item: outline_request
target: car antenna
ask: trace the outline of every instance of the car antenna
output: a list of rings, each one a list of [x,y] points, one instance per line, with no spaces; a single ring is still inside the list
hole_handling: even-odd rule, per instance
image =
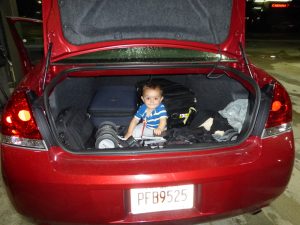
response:
[[[48,69],[50,64],[50,59],[52,51],[52,47],[53,43],[51,42],[50,42],[48,48],[46,59],[46,63],[44,73],[42,87],[42,91],[46,90],[45,89],[45,85],[47,76]]]
[[[241,51],[243,59],[244,59],[246,65],[251,77],[254,78],[253,74],[250,67],[249,62],[246,56],[246,52],[244,47],[243,46],[241,42],[239,42],[239,47]]]

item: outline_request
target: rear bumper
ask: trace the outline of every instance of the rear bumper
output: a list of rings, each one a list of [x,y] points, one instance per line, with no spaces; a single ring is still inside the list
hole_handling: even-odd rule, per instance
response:
[[[53,148],[47,152],[26,150],[4,145],[1,150],[2,172],[10,198],[17,210],[22,214],[39,220],[89,224],[150,222],[174,220],[187,220],[203,221],[222,216],[230,215],[258,209],[268,204],[285,190],[291,175],[294,159],[294,141],[292,132],[287,132],[278,136],[261,140],[261,139],[253,137],[241,145],[225,149],[207,151],[181,152],[180,153],[148,155],[98,157],[92,156],[76,156],[67,154],[58,149]],[[188,210],[134,215],[130,213],[128,189],[132,188],[170,186],[180,184],[195,184],[195,195],[194,208]]]

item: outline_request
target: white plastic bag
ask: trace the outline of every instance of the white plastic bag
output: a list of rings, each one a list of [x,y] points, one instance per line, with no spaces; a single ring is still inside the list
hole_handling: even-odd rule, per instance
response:
[[[230,103],[222,110],[218,111],[220,114],[221,115],[228,120],[229,125],[230,125],[236,130],[240,133],[241,130],[244,122],[248,106],[248,99],[239,99]]]

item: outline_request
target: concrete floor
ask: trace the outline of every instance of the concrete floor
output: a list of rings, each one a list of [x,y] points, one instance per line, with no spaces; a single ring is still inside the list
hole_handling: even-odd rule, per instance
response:
[[[205,223],[201,225],[300,225],[300,148],[300,40],[283,40],[271,41],[267,38],[264,40],[253,39],[247,41],[247,52],[252,62],[276,77],[287,89],[291,97],[293,105],[293,128],[295,133],[296,151],[296,155],[295,164],[291,180],[285,192],[269,206],[263,209],[261,213],[254,215],[246,214],[226,219]],[[1,176],[0,181],[0,225],[32,225],[36,223],[16,213],[8,199],[5,191],[3,182]]]

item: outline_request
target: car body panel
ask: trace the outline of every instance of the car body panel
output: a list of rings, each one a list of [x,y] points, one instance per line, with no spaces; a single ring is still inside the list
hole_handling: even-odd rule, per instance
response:
[[[158,39],[153,35],[145,38],[141,38],[139,29],[136,32],[138,38],[131,37],[126,40],[121,38],[117,35],[117,40],[115,41],[103,40],[102,42],[98,42],[91,37],[92,42],[87,37],[87,42],[80,42],[73,44],[65,36],[67,35],[63,32],[70,26],[73,27],[84,20],[85,15],[79,15],[76,18],[71,15],[70,16],[76,23],[75,25],[67,19],[64,25],[62,25],[60,12],[61,5],[72,5],[76,5],[79,1],[70,1],[68,4],[62,3],[60,6],[57,0],[43,2],[44,39],[44,50],[46,55],[49,43],[53,43],[53,48],[51,56],[51,61],[54,62],[65,58],[71,56],[95,51],[104,50],[134,46],[169,46],[181,48],[200,49],[207,49],[214,52],[221,52],[224,54],[229,54],[236,57],[241,57],[241,52],[239,46],[240,43],[244,44],[245,23],[244,18],[244,10],[239,10],[245,8],[245,1],[232,0],[232,9],[231,18],[225,18],[229,20],[230,26],[223,32],[228,33],[227,37],[222,37],[222,42],[218,41],[214,43],[205,43],[205,37],[202,42],[198,41],[184,40],[184,38],[171,39],[167,34],[165,39],[162,34]],[[107,4],[103,1],[101,1],[97,9],[89,8],[91,15],[101,9],[102,5]],[[213,33],[217,33],[214,24],[210,26],[213,27],[209,32],[211,34],[203,34],[214,40]],[[200,18],[205,18],[206,23],[210,22],[204,14],[208,12],[202,12],[204,9],[200,9],[195,14],[199,13]],[[82,39],[85,37],[74,30],[74,35],[69,34],[69,39],[75,35]],[[89,37],[89,29],[83,24],[82,29],[88,29],[85,31],[81,31]],[[101,39],[101,28],[98,32],[94,31],[92,32]],[[94,7],[95,1],[91,1],[87,6],[90,7]],[[229,3],[221,4],[216,8],[222,11],[222,5],[224,6]],[[92,29],[100,22],[95,20]],[[194,4],[198,4],[203,8],[201,3],[194,1]],[[157,5],[161,4],[161,1],[156,1]],[[83,7],[82,13],[87,13]],[[179,1],[180,4],[187,4],[179,0]],[[123,3],[119,0],[119,4]],[[221,18],[220,21],[215,22],[221,23]],[[114,37],[113,33],[111,36]],[[199,32],[201,35],[201,30]]]
[[[18,211],[24,214],[41,220],[52,221],[76,222],[96,224],[102,221],[114,223],[148,222],[196,218],[200,221],[209,220],[211,216],[237,214],[249,210],[256,210],[267,204],[284,191],[292,171],[294,156],[294,145],[292,132],[287,132],[276,137],[276,144],[273,137],[262,140],[257,137],[252,137],[246,142],[238,146],[214,150],[181,152],[164,154],[160,157],[154,154],[118,156],[87,156],[70,154],[55,147],[48,152],[42,151],[29,151],[3,145],[1,155],[4,179],[10,191],[10,197]],[[129,212],[128,193],[129,188],[155,187],[173,185],[175,184],[195,184],[196,193],[195,207],[189,210],[177,211],[173,213],[156,213],[133,215]],[[20,167],[15,167],[16,162]]]

